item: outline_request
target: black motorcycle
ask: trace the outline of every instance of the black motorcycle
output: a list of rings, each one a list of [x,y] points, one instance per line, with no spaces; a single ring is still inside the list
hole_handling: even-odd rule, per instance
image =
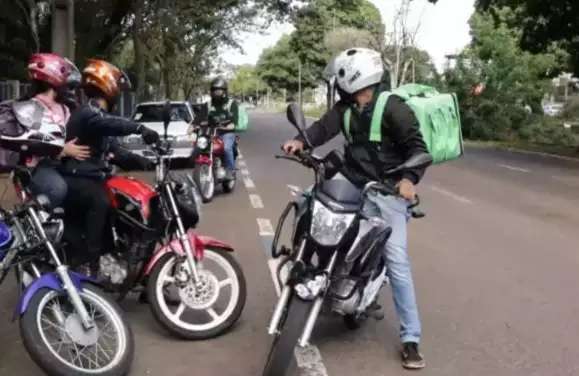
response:
[[[282,376],[291,374],[295,361],[293,356],[295,346],[305,347],[309,342],[315,324],[322,309],[341,315],[349,328],[356,328],[375,312],[375,302],[386,278],[386,266],[382,249],[391,233],[390,225],[382,218],[368,216],[362,211],[365,198],[370,192],[378,192],[384,195],[398,195],[395,187],[385,183],[371,182],[360,189],[348,178],[340,154],[334,151],[321,159],[306,151],[295,156],[276,156],[299,163],[315,172],[315,183],[311,191],[302,192],[299,199],[288,204],[279,221],[272,247],[272,257],[283,258],[278,268],[278,276],[282,290],[267,332],[274,338],[262,376]],[[425,153],[414,156],[398,167],[387,172],[391,175],[409,169],[427,166],[433,162],[430,154]],[[288,107],[287,115],[289,120],[308,143],[305,131],[305,118],[297,105],[293,104]],[[295,215],[291,248],[277,245],[286,220],[291,214]],[[414,217],[424,216],[416,207],[418,201],[409,208]]]

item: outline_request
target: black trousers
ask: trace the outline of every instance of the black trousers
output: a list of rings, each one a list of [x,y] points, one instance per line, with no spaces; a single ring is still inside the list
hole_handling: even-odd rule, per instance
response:
[[[64,177],[68,186],[68,193],[66,201],[65,210],[67,214],[67,218],[74,218],[83,223],[76,223],[85,230],[84,231],[86,242],[86,251],[82,253],[82,262],[97,263],[103,249],[103,241],[105,228],[110,211],[110,203],[102,180],[79,177]]]

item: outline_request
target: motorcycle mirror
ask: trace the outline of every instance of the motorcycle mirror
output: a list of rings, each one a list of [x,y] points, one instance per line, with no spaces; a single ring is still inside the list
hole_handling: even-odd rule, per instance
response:
[[[395,173],[400,171],[426,167],[430,165],[433,161],[432,156],[428,153],[419,153],[414,155],[407,160],[399,166],[387,172],[388,175]]]
[[[164,128],[164,138],[167,139],[168,135],[168,128],[171,121],[171,105],[170,101],[166,101],[163,107],[162,112],[162,117]]]
[[[300,135],[305,141],[308,147],[311,148],[311,144],[309,140],[305,131],[306,127],[306,122],[305,117],[298,104],[296,103],[290,103],[287,108],[287,118],[290,123],[295,127]]]

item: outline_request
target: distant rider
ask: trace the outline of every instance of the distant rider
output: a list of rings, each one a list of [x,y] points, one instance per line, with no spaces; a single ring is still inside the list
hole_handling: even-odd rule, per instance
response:
[[[211,99],[208,114],[209,124],[215,126],[219,126],[218,132],[224,143],[224,148],[226,175],[226,180],[233,180],[236,168],[235,159],[235,149],[236,139],[235,128],[238,121],[238,103],[234,100],[229,98],[228,93],[228,84],[223,78],[219,77],[211,81],[210,94]]]

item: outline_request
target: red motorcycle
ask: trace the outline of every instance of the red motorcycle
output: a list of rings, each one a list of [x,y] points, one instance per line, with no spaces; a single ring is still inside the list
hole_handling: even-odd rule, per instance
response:
[[[229,193],[234,190],[236,183],[236,175],[234,172],[232,177],[227,178],[227,172],[225,168],[225,153],[224,142],[218,135],[218,130],[221,124],[212,125],[205,123],[195,129],[196,139],[194,155],[195,161],[195,167],[193,173],[194,180],[198,186],[203,202],[209,202],[213,199],[216,185],[221,184],[224,192]],[[236,141],[234,149],[235,160],[237,159],[238,151]]]
[[[198,235],[193,230],[199,219],[200,205],[195,184],[190,178],[172,174],[170,170],[170,142],[166,140],[150,148],[156,159],[155,186],[131,177],[115,176],[106,180],[106,188],[114,210],[106,236],[109,252],[100,257],[99,279],[105,289],[123,299],[129,292],[137,292],[147,299],[156,320],[172,334],[185,339],[207,339],[223,334],[237,322],[245,305],[246,295],[246,283],[242,270],[232,254],[233,248],[229,245],[211,237]],[[68,253],[72,257],[81,250],[82,230],[74,224],[82,222],[82,213],[67,213],[65,220],[65,237]]]

